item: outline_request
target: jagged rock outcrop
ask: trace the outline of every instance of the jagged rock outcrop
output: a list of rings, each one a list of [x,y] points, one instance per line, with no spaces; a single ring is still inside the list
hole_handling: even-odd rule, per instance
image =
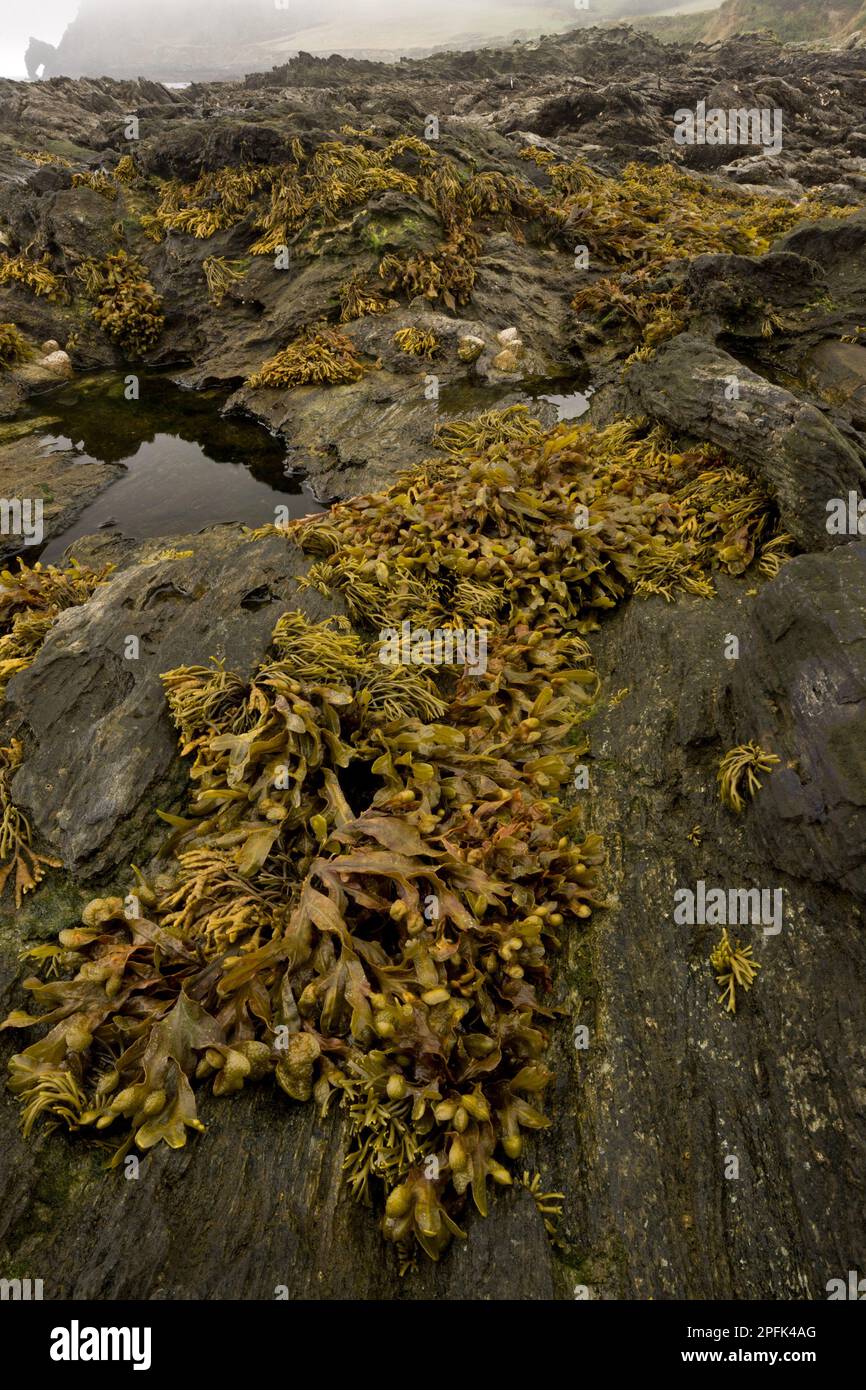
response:
[[[840,541],[828,528],[828,505],[833,499],[847,498],[849,491],[862,492],[866,483],[866,462],[860,440],[847,438],[817,407],[744,367],[738,360],[694,335],[684,334],[661,346],[653,360],[632,365],[627,380],[638,412],[659,419],[680,433],[719,444],[759,476],[777,501],[785,527],[805,549],[823,549]]]

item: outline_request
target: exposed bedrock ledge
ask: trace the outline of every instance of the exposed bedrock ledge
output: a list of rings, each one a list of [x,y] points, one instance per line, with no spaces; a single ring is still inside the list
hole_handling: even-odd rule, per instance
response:
[[[783,763],[767,780],[755,809],[754,824],[759,845],[769,862],[789,874],[842,887],[866,902],[866,545],[853,542],[829,554],[800,556],[784,567],[776,581],[763,589],[754,606],[754,620],[741,647],[741,660],[732,663],[731,707],[737,734],[746,739],[766,733]]]
[[[866,561],[860,547],[797,559],[753,599],[740,584],[726,583],[717,600],[635,601],[613,615],[592,642],[609,692],[629,692],[592,721],[589,819],[607,838],[612,909],[592,919],[590,966],[573,988],[592,1039],[578,1083],[572,1176],[578,1174],[576,1239],[589,1252],[603,1252],[588,1268],[602,1271],[602,1293],[631,1297],[826,1298],[826,1281],[863,1262],[862,1187],[866,1142],[862,1111],[866,1007],[859,983],[866,960],[862,898],[843,888],[862,883],[862,810],[866,789],[862,733],[856,753],[850,734],[864,714],[862,675]],[[765,936],[761,926],[735,927],[733,934],[751,943],[762,970],[734,1017],[721,1010],[708,959],[721,927],[673,921],[675,888],[694,888],[698,880],[727,888],[784,888],[782,932]],[[715,778],[721,752],[754,737],[783,759],[740,818],[721,806]],[[724,659],[730,633],[740,636],[740,662]],[[739,1159],[739,1178],[725,1177],[728,1156]],[[614,1277],[605,1251],[623,1252]],[[552,1146],[568,1169],[558,1130]],[[831,615],[819,635],[817,611]]]
[[[685,434],[712,442],[728,450],[733,460],[758,475],[777,502],[785,526],[799,544],[810,550],[830,548],[842,539],[827,532],[827,502],[834,498],[847,498],[849,491],[866,492],[866,468],[853,431],[850,440],[815,406],[759,376],[724,351],[696,335],[684,333],[661,346],[651,361],[633,363],[626,376],[626,388],[636,413],[644,413]]]

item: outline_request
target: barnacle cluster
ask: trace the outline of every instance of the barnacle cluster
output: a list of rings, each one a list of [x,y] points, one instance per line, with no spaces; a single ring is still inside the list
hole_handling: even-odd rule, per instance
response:
[[[751,799],[762,786],[758,773],[770,773],[780,761],[778,756],[765,750],[753,741],[731,749],[725,753],[720,762],[717,776],[722,802],[737,814],[744,810],[747,799]]]
[[[194,1086],[208,1079],[220,1096],[269,1074],[291,1099],[341,1108],[350,1134],[346,1179],[358,1198],[384,1197],[383,1231],[407,1264],[416,1244],[434,1259],[462,1228],[467,1202],[486,1212],[489,1185],[511,1185],[528,1134],[545,1128],[546,1046],[556,1015],[552,965],[564,933],[580,929],[603,904],[601,842],[567,794],[587,744],[579,729],[600,690],[586,638],[599,618],[667,559],[666,585],[689,588],[706,567],[727,565],[717,543],[725,528],[695,482],[723,461],[704,448],[681,453],[663,432],[635,422],[602,430],[568,423],[547,432],[521,408],[444,426],[436,456],[403,475],[392,487],[290,525],[291,538],[312,558],[304,583],[343,599],[349,615],[314,624],[295,611],[280,617],[265,661],[250,681],[218,664],[173,670],[162,677],[183,755],[191,760],[189,797],[181,812],[163,813],[171,833],[160,860],[136,873],[130,896],[90,902],[79,925],[61,933],[49,978],[26,980],[35,1011],[12,1013],[3,1027],[49,1026],[44,1036],[11,1059],[10,1080],[29,1128],[41,1115],[114,1141],[116,1163],[133,1147],[180,1146],[199,1128]],[[484,637],[485,662],[436,664],[428,630]],[[383,661],[383,629],[428,633],[406,661]],[[526,1179],[547,1216],[555,1216],[560,1198]]]
[[[0,369],[14,366],[30,357],[33,352],[25,337],[14,323],[0,323]]]
[[[162,301],[147,277],[147,271],[143,264],[122,249],[107,256],[100,262],[85,261],[75,270],[78,277],[84,281],[86,291],[97,300],[91,315],[124,353],[133,358],[142,357],[154,346],[162,331],[164,324]]]
[[[286,388],[305,384],[334,385],[357,381],[372,367],[359,356],[356,345],[338,329],[322,325],[304,333],[280,352],[265,362],[260,369],[249,377],[247,385],[254,388]]]

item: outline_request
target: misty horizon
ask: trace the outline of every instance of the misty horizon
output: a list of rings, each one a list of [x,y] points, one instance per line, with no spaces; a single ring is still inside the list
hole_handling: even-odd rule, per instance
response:
[[[25,54],[32,39],[38,43],[31,55],[31,76],[42,75],[42,59],[48,57],[52,65],[49,75],[90,76],[115,75],[194,80],[198,74],[229,75],[271,69],[299,52],[399,55],[445,47],[481,45],[516,35],[526,38],[612,20],[716,9],[722,0],[589,0],[588,8],[578,8],[573,0],[439,0],[435,7],[416,0],[287,0],[149,0],[36,0],[26,9],[4,18],[0,39],[0,76],[26,81]],[[57,53],[41,50],[49,44]]]

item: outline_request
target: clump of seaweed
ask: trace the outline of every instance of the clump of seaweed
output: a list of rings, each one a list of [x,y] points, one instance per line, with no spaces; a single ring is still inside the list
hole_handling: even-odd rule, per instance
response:
[[[31,260],[25,252],[14,256],[5,255],[0,256],[0,285],[11,283],[20,284],[37,295],[55,301],[65,298],[66,292],[62,279],[50,268],[50,259],[47,253],[38,261]]]
[[[309,157],[295,141],[294,163],[279,167],[270,182],[270,204],[253,222],[263,233],[251,248],[252,254],[271,254],[279,246],[285,244],[301,229],[332,224],[351,208],[364,205],[373,194],[392,191],[412,195],[420,191],[417,176],[399,167],[398,161],[410,153],[425,163],[435,158],[428,145],[411,137],[399,137],[377,151],[364,144],[335,141],[322,142]]]
[[[717,778],[723,803],[739,815],[745,808],[746,800],[753,798],[762,785],[758,773],[770,773],[780,761],[778,756],[765,750],[752,741],[734,748],[725,753],[720,762]]]
[[[555,1238],[557,1223],[562,1213],[562,1204],[565,1200],[565,1193],[546,1191],[542,1187],[543,1180],[540,1173],[536,1172],[530,1175],[529,1171],[524,1171],[521,1181],[521,1185],[532,1197],[539,1213],[543,1219],[545,1228],[549,1236]]]
[[[122,185],[132,185],[142,177],[137,167],[134,156],[126,153],[118,162],[113,171],[113,177],[116,182]]]
[[[247,385],[254,388],[286,388],[306,384],[333,385],[349,383],[359,380],[372,367],[363,361],[351,339],[337,329],[324,325],[307,331],[286,348],[264,363],[260,369],[249,377]]]
[[[162,184],[158,203],[153,212],[144,214],[141,220],[142,228],[150,239],[161,242],[168,232],[176,231],[202,239],[208,239],[218,231],[235,226],[248,214],[251,200],[274,179],[276,172],[271,166],[242,166],[236,169],[228,167],[213,173],[205,170],[191,186],[171,181]]]
[[[710,961],[717,978],[717,982],[722,992],[718,1001],[730,1012],[736,1012],[736,992],[737,986],[747,992],[751,987],[761,966],[752,959],[752,945],[742,947],[739,941],[731,941],[727,928],[724,928],[720,940],[711,954]]]
[[[73,187],[87,187],[110,201],[116,200],[118,195],[118,189],[116,184],[104,170],[73,173],[72,178]]]
[[[437,159],[430,147],[412,137],[401,137],[376,150],[364,144],[339,141],[322,142],[309,156],[296,138],[292,144],[292,158],[284,163],[206,171],[192,184],[184,185],[174,181],[163,183],[155,210],[144,215],[141,223],[147,235],[159,241],[170,231],[206,238],[248,219],[259,234],[249,248],[252,255],[271,255],[303,229],[330,225],[352,207],[362,206],[375,193],[390,191],[417,194],[420,190],[419,178],[398,165],[410,156],[423,167]]]
[[[442,346],[433,332],[415,327],[406,327],[394,333],[394,342],[404,354],[431,359]]]
[[[579,313],[590,312],[598,328],[607,330],[616,327],[627,332],[631,339],[637,338],[643,347],[651,349],[682,331],[685,325],[686,299],[681,288],[658,291],[646,287],[649,271],[641,270],[632,275],[613,276],[600,278],[577,293],[570,306]]]
[[[689,310],[681,285],[660,284],[662,275],[668,282],[680,262],[704,253],[726,253],[755,256],[765,254],[778,236],[802,223],[827,216],[848,217],[852,209],[828,204],[810,194],[794,202],[785,196],[757,194],[724,185],[667,164],[653,167],[632,163],[613,179],[594,172],[581,160],[560,164],[550,153],[527,148],[520,155],[543,169],[552,183],[547,195],[568,226],[577,226],[595,261],[613,269],[578,292],[571,305],[579,314],[588,313],[599,328],[619,327],[631,342],[652,347],[683,330]],[[777,324],[769,317],[764,324],[771,333]]]
[[[23,362],[33,355],[33,350],[25,337],[14,323],[0,323],[0,369],[5,369]]]
[[[4,699],[6,686],[13,675],[31,665],[52,625],[62,611],[86,603],[98,585],[106,580],[111,571],[111,566],[96,570],[73,563],[66,571],[53,566],[43,567],[39,562],[31,568],[20,559],[18,572],[0,571],[0,699]]]
[[[553,1077],[544,1060],[557,1013],[550,985],[564,933],[580,930],[603,905],[601,839],[564,799],[587,744],[576,732],[600,692],[585,634],[640,581],[647,555],[668,563],[666,583],[687,589],[706,568],[722,566],[704,494],[688,487],[721,458],[706,447],[682,453],[663,431],[628,421],[601,430],[570,422],[548,432],[521,407],[443,426],[437,456],[406,472],[391,488],[290,525],[289,535],[312,559],[304,584],[343,599],[350,617],[314,623],[291,611],[276,623],[268,656],[251,681],[217,663],[171,671],[162,678],[191,779],[185,807],[162,814],[172,833],[158,862],[136,877],[130,916],[120,898],[95,900],[61,939],[63,976],[25,982],[37,1008],[7,1018],[5,1028],[47,1024],[47,1034],[12,1058],[10,1077],[28,1127],[40,1116],[114,1140],[116,1164],[132,1147],[181,1146],[197,1128],[196,1085],[227,1094],[268,1074],[290,1099],[343,1108],[351,1134],[345,1177],[358,1199],[384,1202],[383,1231],[406,1269],[417,1246],[434,1260],[464,1229],[468,1205],[486,1214],[490,1186],[511,1185],[528,1135],[550,1125],[543,1099]],[[483,633],[485,660],[476,665],[435,658],[424,643],[395,665],[383,660],[383,631],[402,632]],[[560,1198],[526,1179],[546,1218],[555,1218]],[[697,535],[677,534],[694,520]]]
[[[434,432],[434,446],[452,457],[469,453],[488,454],[493,451],[502,452],[515,445],[539,442],[545,433],[541,424],[530,412],[529,407],[521,404],[484,412],[469,419],[451,422],[437,426]]]
[[[20,158],[40,166],[52,166],[68,168],[73,167],[72,161],[65,157],[47,150],[39,151],[30,151],[18,150],[16,154]]]
[[[21,743],[13,738],[8,746],[0,748],[0,896],[4,891],[14,868],[15,874],[14,882],[16,908],[20,908],[23,896],[36,887],[42,878],[46,867],[61,867],[58,860],[36,853],[31,844],[31,828],[27,819],[14,805],[11,797],[10,782],[22,761],[23,751]]]
[[[162,300],[148,279],[146,267],[123,249],[110,254],[100,262],[86,261],[77,268],[76,273],[83,282],[88,293],[97,300],[91,315],[124,353],[133,358],[143,357],[155,345],[164,327]]]
[[[467,1194],[484,1214],[487,1184],[512,1181],[503,1160],[522,1153],[521,1133],[548,1125],[539,1101],[552,1076],[541,1063],[551,1011],[538,995],[548,987],[548,958],[567,919],[585,920],[600,903],[597,880],[601,843],[547,798],[567,778],[576,750],[569,746],[570,708],[583,697],[570,649],[538,651],[535,634],[520,626],[478,692],[461,680],[442,723],[427,723],[409,691],[397,718],[366,697],[381,669],[377,650],[336,619],[316,626],[291,613],[274,630],[274,652],[249,685],[219,667],[178,670],[165,676],[169,703],[191,767],[192,796],[186,815],[171,817],[175,871],[136,885],[142,915],[126,920],[121,899],[96,900],[85,909],[82,928],[64,933],[62,945],[81,960],[69,1012],[66,981],[26,982],[52,1032],[12,1060],[11,1080],[28,1122],[43,1112],[76,1128],[120,1129],[116,1163],[132,1146],[181,1145],[197,1121],[193,1083],[210,1077],[219,1095],[270,1072],[290,1097],[343,1105],[355,1140],[346,1164],[351,1187],[362,1198],[385,1185],[385,1234],[403,1246],[415,1241],[435,1259],[459,1227],[449,1208]],[[356,761],[368,766],[376,789],[366,810],[352,810],[339,774]],[[5,1026],[29,1027],[30,1015],[12,1015]],[[138,1019],[131,1047],[124,1017]]]
[[[112,567],[107,566],[98,571],[73,563],[68,570],[37,564],[31,568],[20,560],[17,574],[4,569],[0,575],[0,700],[4,699],[9,679],[32,664],[58,616],[67,609],[86,603],[98,585],[106,580]],[[2,894],[14,870],[16,908],[20,906],[23,895],[35,888],[43,877],[45,867],[60,867],[59,861],[34,851],[31,841],[31,828],[27,819],[14,805],[11,794],[11,781],[22,760],[23,751],[20,742],[13,738],[7,747],[0,749],[0,890]]]
[[[250,230],[249,254],[270,256],[289,247],[302,258],[317,252],[321,236],[353,225],[352,213],[380,193],[397,193],[433,212],[441,227],[441,241],[433,249],[426,245],[383,255],[379,265],[380,288],[355,275],[341,290],[341,322],[392,308],[391,293],[422,297],[454,311],[472,298],[483,237],[494,221],[519,242],[528,234],[562,243],[571,228],[578,228],[605,274],[575,297],[575,308],[622,330],[631,346],[652,347],[683,330],[689,309],[678,271],[687,258],[710,250],[760,255],[780,233],[817,216],[850,214],[807,196],[798,202],[726,188],[668,165],[652,168],[632,163],[616,179],[597,174],[581,161],[561,162],[547,152],[529,149],[520,153],[543,170],[550,184],[543,191],[528,179],[491,170],[477,173],[411,135],[385,142],[365,131],[354,136],[347,126],[344,139],[325,141],[309,152],[297,138],[284,162],[206,170],[192,183],[161,181],[154,204],[139,217],[144,234],[158,242],[171,233],[206,238],[244,223]],[[135,175],[120,161],[111,186],[116,189]]]
[[[379,275],[390,290],[400,290],[410,299],[421,296],[432,302],[439,299],[452,311],[470,300],[477,273],[476,263],[480,249],[480,240],[474,232],[465,230],[456,232],[433,253],[420,251],[409,257],[402,257],[392,254],[385,256],[379,265]]]
[[[211,298],[216,305],[221,304],[231,287],[245,277],[245,262],[238,260],[231,261],[223,257],[208,257],[201,264]]]
[[[341,322],[353,321],[369,315],[377,315],[386,313],[397,307],[396,301],[387,298],[361,275],[354,275],[340,287]]]

